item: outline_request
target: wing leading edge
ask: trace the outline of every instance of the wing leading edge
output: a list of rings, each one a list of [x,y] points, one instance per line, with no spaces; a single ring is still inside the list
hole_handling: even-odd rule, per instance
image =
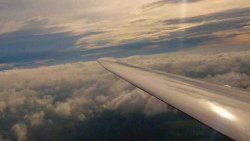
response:
[[[223,86],[216,85],[209,83],[185,77],[172,74],[155,71],[148,69],[140,68],[126,64],[120,63],[114,60],[106,59],[99,59],[98,61],[104,68],[153,96],[178,109],[203,123],[214,129],[235,140],[242,141],[250,141],[250,98],[249,93],[244,92],[234,88],[230,88]]]

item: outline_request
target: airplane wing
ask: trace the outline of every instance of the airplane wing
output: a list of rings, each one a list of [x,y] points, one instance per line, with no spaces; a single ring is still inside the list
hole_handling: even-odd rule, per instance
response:
[[[196,119],[210,127],[218,131],[232,139],[239,141],[250,141],[250,94],[246,92],[233,88],[213,84],[189,78],[168,73],[165,73],[149,69],[141,68],[118,62],[114,60],[106,59],[99,59],[98,62],[105,68],[109,71],[132,84],[137,87],[143,90],[153,96],[174,107]]]

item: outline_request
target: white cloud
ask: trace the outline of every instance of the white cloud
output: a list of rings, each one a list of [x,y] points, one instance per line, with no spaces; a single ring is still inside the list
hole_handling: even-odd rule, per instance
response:
[[[55,108],[55,112],[63,116],[67,116],[71,115],[71,107],[69,103],[58,103]]]
[[[0,112],[3,112],[7,106],[5,102],[4,101],[0,101]]]
[[[129,112],[127,113],[134,112],[143,112],[144,108],[145,105],[147,101],[149,96],[147,95],[145,95],[145,93],[138,89],[135,89],[130,92],[122,92],[119,96],[115,98],[107,104],[107,108],[108,107],[115,110],[119,110],[123,112]]]
[[[154,98],[150,98],[150,96],[122,80],[119,79],[99,66],[96,62],[79,62],[79,63],[59,65],[55,66],[43,67],[31,69],[19,69],[0,72],[0,94],[1,98],[0,107],[0,112],[4,112],[4,110],[9,109],[14,113],[30,107],[42,109],[51,111],[63,117],[73,116],[77,118],[82,117],[86,118],[94,112],[106,109],[117,110],[125,112],[139,111],[151,115],[157,114],[168,110],[165,104]],[[229,85],[242,88],[249,89],[249,71],[250,65],[248,60],[250,59],[250,51],[244,52],[221,53],[209,54],[194,54],[178,53],[148,56],[138,56],[121,59],[121,61],[140,66],[149,67],[160,70],[190,77],[194,77],[200,79],[225,85]],[[36,118],[36,114],[41,110],[27,114],[26,119],[30,120],[32,125],[36,124],[34,121],[32,124],[32,117]]]
[[[29,124],[26,125],[18,123],[12,126],[12,130],[16,135],[19,141],[25,141],[27,138],[27,125],[32,127],[41,125],[48,122],[53,123],[50,119],[46,119],[47,112],[51,115],[55,114],[62,118],[68,118],[83,121],[93,116],[94,113],[106,110],[110,110],[119,111],[123,113],[139,112],[151,116],[166,112],[173,110],[164,103],[157,99],[136,88],[128,83],[118,78],[104,69],[95,62],[78,62],[80,63],[67,64],[27,69],[15,69],[0,72],[0,112],[4,113],[8,109],[13,115],[18,113],[20,120],[28,121]],[[182,52],[148,56],[137,56],[119,59],[120,61],[135,65],[154,68],[159,70],[204,80],[223,85],[228,85],[245,89],[249,92],[250,88],[250,79],[249,75],[250,63],[249,65],[250,54],[249,50],[244,52],[214,53],[207,54],[191,53]]]
[[[37,126],[42,124],[44,119],[44,115],[45,115],[44,111],[41,111],[30,115],[26,115],[25,118],[26,119],[30,121],[30,125],[33,126]]]
[[[245,88],[243,89],[249,90],[250,86],[249,72],[250,66],[249,59],[250,61],[250,51],[228,52],[227,53],[223,52],[214,52],[214,51],[206,53],[202,52],[195,52],[191,51],[189,52],[182,52],[166,54],[147,56],[143,57],[136,56],[123,59],[121,61],[132,64],[147,67],[149,67],[166,72],[168,72],[204,80],[208,81],[222,85],[230,85],[234,87]]]
[[[168,106],[163,104],[160,102],[158,101],[160,100],[153,98],[155,97],[150,97],[149,100],[148,99],[146,106],[145,104],[145,108],[144,110],[145,114],[150,115],[155,115],[166,112],[169,110]]]
[[[17,125],[16,123],[13,127],[12,125],[12,129],[16,136],[18,141],[27,141],[27,132],[28,134],[27,126],[25,124],[19,123]]]
[[[49,110],[63,117],[73,116],[82,120],[89,116],[94,112],[107,108],[113,110],[118,110],[129,112],[132,110],[144,112],[144,107],[148,100],[148,95],[132,86],[124,81],[119,79],[105,70],[95,62],[82,62],[80,63],[69,64],[29,69],[23,69],[11,70],[3,72],[0,72],[0,95],[3,101],[7,101],[0,104],[2,111],[7,108],[15,113],[24,109],[31,108]],[[29,120],[32,126],[40,125],[41,120],[43,120],[43,112],[37,111],[32,112],[24,116],[25,118]]]

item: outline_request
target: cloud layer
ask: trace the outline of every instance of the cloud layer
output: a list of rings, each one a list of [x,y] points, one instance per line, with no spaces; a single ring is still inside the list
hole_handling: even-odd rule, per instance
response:
[[[158,56],[144,57],[129,57],[125,62],[132,63],[136,65],[141,65],[147,67],[149,67],[166,72],[174,73],[176,74],[199,79],[222,85],[228,85],[244,89],[250,92],[250,72],[249,74],[250,65],[249,61],[250,57],[250,51],[241,52],[221,53],[216,53],[213,51],[209,53],[204,53],[200,52],[196,53],[191,53],[194,51],[190,51],[188,55],[185,53],[175,53]]]
[[[179,50],[185,48],[200,47],[206,45],[216,44],[220,47],[225,43],[231,46],[243,47],[249,44],[249,10],[250,4],[248,0],[232,1],[229,0],[212,2],[207,0],[176,0],[172,1],[168,0],[137,0],[136,2],[129,0],[123,0],[119,1],[111,0],[104,1],[100,0],[94,1],[81,0],[75,1],[64,0],[60,1],[38,0],[34,1],[30,0],[10,0],[10,1],[0,1],[0,48],[2,52],[0,56],[0,64],[0,68],[7,68],[22,66],[40,66],[36,62],[48,60],[53,60],[58,64],[68,62],[75,62],[81,60],[94,60],[101,57],[113,56],[114,57],[124,57],[132,55],[148,54]],[[241,41],[244,37],[244,42]]]
[[[110,110],[119,111],[124,114],[133,113],[144,113],[148,115],[155,115],[168,110],[167,105],[164,104],[146,94],[114,76],[103,69],[95,62],[81,62],[83,63],[78,63],[30,69],[12,70],[1,72],[0,76],[1,80],[0,93],[0,113],[5,116],[0,118],[0,122],[8,128],[11,128],[18,141],[23,141],[27,140],[28,136],[27,130],[41,126],[44,124],[53,124],[54,120],[58,118],[67,120],[68,119],[73,119],[76,121],[84,121],[94,116],[96,112],[100,112],[106,110]],[[11,122],[6,122],[6,120],[11,120]]]
[[[15,135],[18,141],[26,141],[30,136],[29,131],[35,129],[55,125],[59,126],[55,129],[54,134],[61,128],[59,123],[83,122],[87,122],[93,118],[98,117],[98,113],[108,110],[128,115],[132,113],[140,113],[148,117],[153,117],[162,113],[172,111],[172,108],[167,105],[125,82],[119,79],[102,68],[95,62],[80,62],[78,63],[68,64],[28,69],[16,69],[0,72],[0,113],[1,111],[0,123],[5,131],[3,135],[13,139],[10,135],[9,130]],[[159,70],[204,80],[222,85],[228,85],[244,89],[250,91],[250,76],[249,72],[250,66],[249,62],[250,56],[250,51],[245,52],[213,53],[209,54],[189,53],[182,52],[169,54],[165,54],[150,56],[137,56],[120,59],[121,61],[140,66],[153,68]],[[34,130],[34,134],[39,135],[39,133]]]

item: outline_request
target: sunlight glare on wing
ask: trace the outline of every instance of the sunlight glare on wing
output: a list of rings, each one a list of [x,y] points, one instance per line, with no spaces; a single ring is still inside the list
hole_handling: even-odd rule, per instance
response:
[[[221,117],[229,120],[235,120],[235,116],[226,109],[222,107],[212,103],[209,103],[210,106],[213,111]]]

